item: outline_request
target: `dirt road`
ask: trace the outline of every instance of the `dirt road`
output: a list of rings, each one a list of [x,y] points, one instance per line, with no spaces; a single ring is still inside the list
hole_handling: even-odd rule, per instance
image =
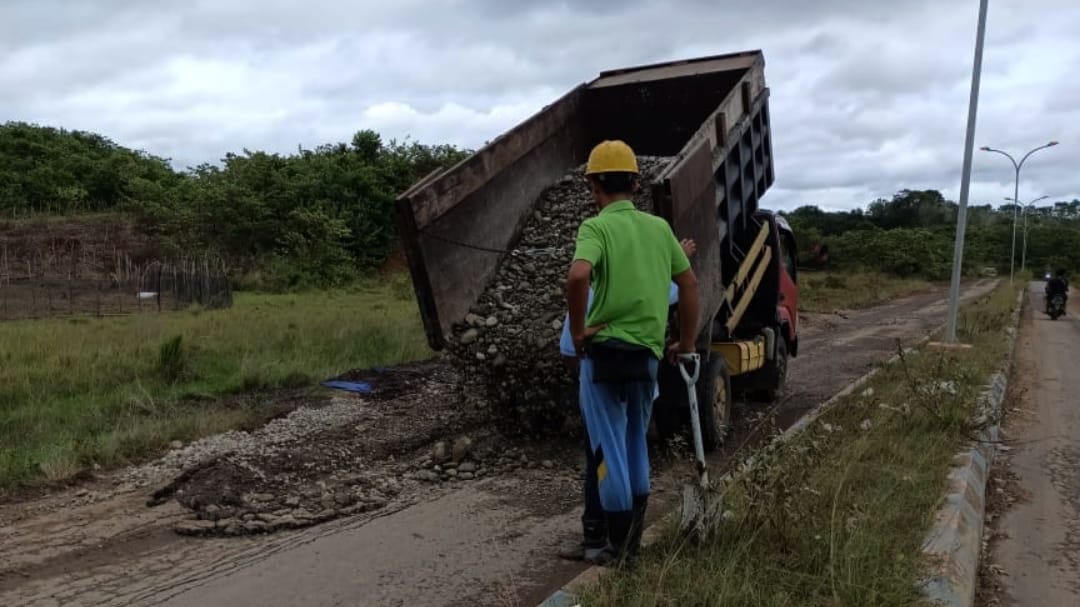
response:
[[[553,557],[557,543],[578,532],[580,446],[576,441],[505,441],[458,411],[451,397],[429,387],[412,398],[373,403],[341,397],[323,412],[299,412],[282,423],[310,414],[312,419],[293,423],[296,434],[285,436],[280,426],[218,442],[214,462],[229,461],[232,475],[208,477],[224,487],[252,481],[241,472],[278,482],[309,469],[324,493],[300,492],[295,499],[335,500],[334,486],[363,488],[361,512],[299,529],[238,537],[183,537],[172,531],[179,524],[202,524],[174,500],[152,509],[145,506],[149,494],[177,472],[164,464],[111,474],[68,491],[33,500],[0,505],[0,605],[187,605],[240,607],[247,605],[534,605],[582,569]],[[937,290],[867,310],[805,318],[799,357],[791,363],[788,386],[779,406],[768,410],[740,406],[742,417],[725,451],[714,458],[717,467],[767,437],[768,429],[784,427],[894,352],[898,340],[910,344],[943,322],[945,307],[942,291]],[[430,443],[446,425],[449,440],[468,431],[475,440],[476,478],[432,472]],[[662,505],[687,468],[684,460],[660,455],[657,462],[656,498]],[[966,298],[987,293],[994,284],[988,280],[966,288]],[[285,461],[285,473],[270,477],[260,464]],[[294,520],[288,512],[265,520]],[[342,475],[342,460],[357,474]],[[270,444],[250,450],[251,441]]]
[[[981,605],[1060,607],[1080,605],[1080,427],[1080,409],[1077,405],[1080,383],[1075,351],[1080,341],[1080,308],[1076,290],[1071,295],[1068,314],[1054,322],[1042,313],[1042,284],[1035,284],[1021,326],[1012,381],[1016,383],[1019,396],[1005,426],[1007,449],[994,464],[996,469],[989,491],[995,499],[988,532],[993,547],[983,566]]]

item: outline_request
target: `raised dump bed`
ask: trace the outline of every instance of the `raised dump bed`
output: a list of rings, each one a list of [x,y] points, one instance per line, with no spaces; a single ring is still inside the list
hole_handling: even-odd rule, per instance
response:
[[[429,175],[397,199],[399,226],[429,344],[437,350],[476,339],[467,328],[487,324],[474,310],[496,277],[502,282],[509,274],[500,268],[520,241],[525,225],[552,202],[540,200],[544,191],[584,163],[594,144],[609,138],[628,142],[639,156],[665,159],[659,174],[643,185],[648,209],[669,221],[678,237],[695,239],[699,248],[692,262],[701,287],[702,307],[699,341],[703,354],[718,353],[708,367],[713,377],[700,384],[706,402],[720,399],[717,424],[725,424],[730,413],[730,376],[766,370],[779,354],[796,350],[794,297],[778,308],[786,276],[793,289],[794,263],[788,275],[783,272],[785,252],[795,250],[785,223],[759,208],[759,201],[774,180],[768,101],[763,56],[759,50],[603,72],[592,82],[582,84],[452,168]],[[552,331],[558,326],[557,319],[533,324],[543,335],[522,336],[545,344],[544,356],[558,359]],[[561,283],[550,271],[539,273],[550,298],[557,298]],[[506,352],[493,342],[489,350],[469,351],[479,360]],[[536,371],[531,377],[511,378],[509,383],[524,387],[539,381]],[[576,230],[559,225],[563,247]],[[535,241],[535,227],[530,227],[530,242]],[[731,346],[736,341],[753,342],[743,346]]]

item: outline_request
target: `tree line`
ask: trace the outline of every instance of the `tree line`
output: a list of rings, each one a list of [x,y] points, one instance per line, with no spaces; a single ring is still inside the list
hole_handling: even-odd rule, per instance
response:
[[[137,218],[142,230],[159,238],[165,255],[197,252],[219,255],[255,287],[276,289],[343,285],[384,262],[395,246],[394,198],[422,176],[463,159],[469,152],[452,146],[388,141],[369,129],[357,132],[349,143],[328,144],[286,155],[247,150],[226,156],[219,164],[203,164],[185,171],[175,171],[166,159],[126,148],[101,135],[21,123],[0,124],[0,215],[9,217],[104,212],[127,212]],[[945,279],[950,273],[957,206],[935,190],[902,190],[891,198],[873,201],[864,209],[830,212],[809,204],[786,214],[796,232],[802,260],[812,260],[814,247],[827,247],[832,266],[875,270],[898,275]],[[1028,209],[1028,267],[1080,269],[1080,200]],[[986,266],[1009,268],[1014,206],[969,206],[964,269],[973,273]],[[1017,261],[1019,265],[1022,232],[1017,237]]]
[[[385,141],[370,129],[357,132],[349,143],[328,144],[286,155],[247,150],[226,156],[219,165],[203,164],[185,171],[173,171],[167,159],[125,148],[100,135],[21,123],[0,124],[0,214],[16,218],[39,214],[60,215],[93,212],[122,212],[134,215],[143,230],[158,237],[167,253],[204,251],[225,257],[242,276],[258,279],[258,286],[275,289],[305,286],[340,286],[385,260],[395,245],[393,202],[396,195],[433,170],[454,164],[469,153],[448,145],[426,145],[412,141]]]
[[[951,271],[958,205],[935,190],[902,190],[889,199],[877,199],[864,209],[830,212],[813,205],[802,206],[786,214],[799,242],[801,259],[811,261],[822,246],[827,247],[830,265],[838,268],[875,270],[899,276],[921,276],[935,280],[948,278]],[[986,266],[1004,270],[1010,266],[1014,211],[1018,219],[1016,242],[1016,268],[1021,264],[1025,214],[1027,221],[1027,267],[1037,272],[1047,269],[1080,269],[1080,199],[1024,209],[1011,204],[995,207],[991,205],[972,205],[968,207],[968,222],[965,238],[964,271],[974,274]]]

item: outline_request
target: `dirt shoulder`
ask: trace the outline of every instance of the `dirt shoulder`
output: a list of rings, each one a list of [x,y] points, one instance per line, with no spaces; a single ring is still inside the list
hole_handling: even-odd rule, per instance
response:
[[[1080,377],[1075,372],[1075,348],[1080,339],[1080,319],[1074,290],[1067,315],[1054,322],[1043,314],[1041,284],[1032,287],[1019,334],[1015,366],[1010,383],[1014,386],[1003,431],[1005,444],[996,460],[987,492],[989,497],[984,542],[986,547],[980,568],[980,586],[976,604],[987,607],[1002,605],[1080,605],[1080,447],[1074,438],[1080,434],[1080,411],[1076,406],[1076,395],[1080,388]]]
[[[85,485],[35,500],[0,507],[0,603],[7,605],[291,605],[444,605],[535,604],[581,569],[553,557],[557,544],[578,531],[581,447],[577,439],[510,439],[457,403],[446,367],[432,366],[403,394],[384,400],[337,395],[327,407],[300,410],[253,433],[229,433],[184,447],[147,466],[118,472]],[[779,405],[768,409],[740,406],[740,421],[725,453],[715,456],[716,466],[750,450],[776,427],[782,428],[893,353],[898,341],[911,344],[944,319],[943,292],[935,291],[852,313],[807,316],[801,336],[800,357],[792,362],[788,385]],[[657,454],[657,503],[664,505],[687,470],[683,455]],[[994,283],[987,281],[969,287],[967,297],[987,293]],[[177,527],[206,532],[206,538],[178,535]],[[443,441],[450,460],[438,457],[433,445]],[[470,445],[456,458],[454,446],[466,436]],[[230,524],[244,537],[221,537]]]

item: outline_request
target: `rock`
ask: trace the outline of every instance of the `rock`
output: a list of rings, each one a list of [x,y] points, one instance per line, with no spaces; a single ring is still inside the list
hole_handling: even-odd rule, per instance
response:
[[[456,478],[459,474],[457,469],[449,469],[451,470],[447,470],[446,475],[451,478]]]
[[[296,508],[300,503],[300,498],[295,496],[289,496],[283,502],[286,507],[292,508]]]
[[[868,419],[866,419],[862,421],[860,425],[860,429],[864,431],[869,431],[872,427],[872,422]]]
[[[256,519],[256,515],[252,513],[246,513],[241,516],[241,520],[245,522],[250,522],[255,520]]]
[[[187,520],[177,523],[174,527],[174,531],[180,535],[199,536],[209,534],[215,527],[215,523],[211,521],[197,520]]]
[[[268,502],[274,499],[274,495],[267,493],[257,493],[249,496],[248,502]]]
[[[557,432],[565,414],[561,411],[575,380],[558,365],[557,343],[565,310],[563,291],[566,268],[571,264],[577,228],[583,220],[596,212],[579,166],[541,192],[526,219],[518,238],[518,251],[544,250],[544,254],[507,256],[473,304],[465,321],[453,326],[448,351],[460,368],[466,405],[475,410],[487,410],[516,417],[520,422],[510,426],[525,432],[548,429]],[[633,200],[640,209],[651,210],[651,195],[649,185],[670,164],[670,158],[642,157],[638,158],[643,187]]]
[[[267,525],[265,522],[257,521],[250,521],[252,522],[247,522],[242,525],[243,530],[248,533],[262,533],[267,531]]]
[[[342,507],[349,506],[353,504],[357,501],[355,496],[349,493],[340,492],[335,495],[334,500],[337,505]]]
[[[178,440],[174,440],[169,443],[169,448],[174,451],[183,448],[183,443]]]
[[[471,438],[467,436],[462,436],[455,441],[453,446],[452,455],[453,461],[460,462],[464,460],[470,453],[473,445]]]
[[[473,473],[469,472],[464,472],[460,473],[458,478],[462,480],[472,480],[475,478]]]
[[[299,526],[298,521],[291,515],[285,515],[274,518],[269,524],[276,528],[285,529],[294,528]]]
[[[439,481],[439,474],[436,472],[425,470],[417,473],[417,478],[424,481],[434,483]]]
[[[466,462],[461,464],[458,468],[459,472],[464,473],[471,473],[476,471],[477,467],[475,463],[471,462]]]
[[[542,464],[541,464],[543,468],[548,469],[552,469],[555,465],[553,461],[551,460],[543,460]]]
[[[208,520],[217,521],[220,517],[221,509],[218,505],[210,504],[203,509],[203,513]]]
[[[450,457],[450,452],[446,442],[441,441],[436,443],[433,448],[432,457],[433,461],[440,463],[447,461]]]

